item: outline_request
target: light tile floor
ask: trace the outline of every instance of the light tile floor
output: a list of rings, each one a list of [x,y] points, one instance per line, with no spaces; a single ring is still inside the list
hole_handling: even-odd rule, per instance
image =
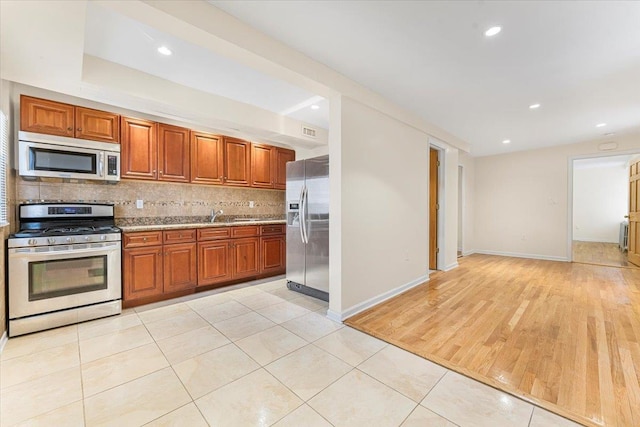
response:
[[[0,357],[0,426],[208,426],[457,426],[572,426],[576,424],[367,335],[325,318],[327,303],[286,290],[285,280],[277,280],[219,293],[202,295],[123,311],[122,315],[10,339]]]

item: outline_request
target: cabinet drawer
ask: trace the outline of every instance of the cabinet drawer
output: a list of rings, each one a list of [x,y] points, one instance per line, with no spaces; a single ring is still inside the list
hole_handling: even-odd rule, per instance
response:
[[[234,238],[248,237],[259,236],[259,226],[240,226],[238,227],[231,227],[231,237]]]
[[[198,241],[203,241],[221,239],[225,239],[230,237],[230,231],[229,227],[220,227],[218,228],[205,228],[197,230],[197,237]]]
[[[146,232],[125,233],[123,237],[123,244],[124,248],[142,247],[147,246],[162,245],[162,231],[152,231]]]
[[[194,242],[196,239],[196,229],[185,229],[183,230],[171,230],[163,232],[163,241],[165,244]]]
[[[283,234],[285,233],[284,224],[277,224],[273,225],[265,225],[261,226],[261,235],[268,235]]]

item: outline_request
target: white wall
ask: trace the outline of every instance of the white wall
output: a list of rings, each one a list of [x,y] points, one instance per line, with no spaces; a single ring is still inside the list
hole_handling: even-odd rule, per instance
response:
[[[601,153],[597,147],[603,140],[594,140],[589,142],[495,156],[475,158],[475,240],[476,252],[549,259],[570,260],[569,231],[570,210],[569,201],[569,158]],[[617,154],[630,150],[640,150],[640,134],[617,137]]]
[[[411,286],[427,280],[428,266],[428,156],[429,152],[428,135],[347,97],[342,97],[340,156],[341,160],[341,177],[339,201],[341,208],[341,286],[340,305],[331,298],[330,310],[344,318],[368,305],[371,301],[406,285]],[[331,204],[335,202],[336,195],[332,188]]]
[[[628,165],[618,166],[579,168],[576,161],[574,162],[573,197],[573,240],[599,242],[617,243],[619,239],[619,230],[620,222],[624,220],[624,216],[628,215],[629,169]]]
[[[462,198],[462,252],[464,256],[472,254],[475,250],[475,162],[475,158],[465,152],[461,152],[459,156],[459,164],[463,169]]]

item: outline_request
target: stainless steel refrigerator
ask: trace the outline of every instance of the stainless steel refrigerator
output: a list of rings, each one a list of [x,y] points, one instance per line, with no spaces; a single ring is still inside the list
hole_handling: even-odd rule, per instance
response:
[[[287,242],[286,246],[287,256],[287,286],[291,289],[327,301],[329,297],[329,156],[323,156],[314,158],[287,163],[286,171],[287,175],[286,195],[287,205]]]

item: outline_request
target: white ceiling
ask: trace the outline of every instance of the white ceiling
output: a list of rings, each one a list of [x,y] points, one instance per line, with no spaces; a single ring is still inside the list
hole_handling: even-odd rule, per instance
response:
[[[268,76],[205,48],[192,44],[93,3],[89,2],[87,6],[84,47],[85,53],[153,75],[188,87],[249,104],[323,128],[328,128],[328,101],[317,95],[278,79]],[[162,45],[172,49],[173,54],[169,56],[160,55],[156,49]],[[319,109],[310,109],[311,105],[317,105]]]
[[[484,155],[592,140],[600,137],[609,140],[616,138],[602,135],[606,132],[625,133],[640,130],[640,1],[547,1],[541,2],[491,1],[211,1],[209,2],[263,32],[379,93],[430,122],[469,142],[474,155]],[[487,39],[482,33],[492,25],[502,25],[502,33]],[[543,104],[537,111],[527,107],[534,103]],[[594,126],[603,122],[608,124],[603,129]],[[503,139],[511,139],[510,145],[502,144]]]

